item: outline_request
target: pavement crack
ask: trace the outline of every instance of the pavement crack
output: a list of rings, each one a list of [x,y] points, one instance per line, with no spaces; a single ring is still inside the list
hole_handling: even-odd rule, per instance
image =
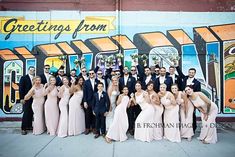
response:
[[[113,146],[112,157],[114,157],[115,153],[115,142],[113,142]]]
[[[50,144],[53,140],[54,140],[56,136],[54,137],[44,146],[33,156],[36,157]]]
[[[184,147],[180,147],[182,146],[178,143],[177,144],[183,151],[188,157],[190,157],[190,155],[182,148]]]

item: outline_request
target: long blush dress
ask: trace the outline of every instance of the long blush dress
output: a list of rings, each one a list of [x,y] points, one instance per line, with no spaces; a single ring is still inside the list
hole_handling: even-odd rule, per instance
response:
[[[164,95],[161,99],[161,104],[165,107],[164,114],[164,138],[172,142],[181,142],[180,133],[179,126],[180,128],[179,119],[179,105],[172,105],[171,102],[167,97],[169,93],[170,92],[166,92],[165,97]]]
[[[202,124],[200,135],[198,138],[200,140],[204,140],[204,141],[209,143],[213,143],[213,144],[217,142],[217,137],[216,122],[215,120],[218,112],[218,108],[214,102],[211,102],[210,112],[209,113],[207,121],[204,120],[204,114],[201,114]],[[207,111],[207,106],[205,102],[201,99],[199,95],[198,95],[195,100],[192,100],[193,104],[197,107],[201,107],[205,110],[203,111]]]
[[[48,133],[52,136],[56,135],[57,130],[58,126],[59,118],[59,111],[57,96],[58,92],[56,87],[54,87],[54,88],[51,92],[47,94],[47,99],[45,103],[45,115],[46,121],[47,133]]]
[[[65,87],[63,94],[59,103],[60,114],[60,118],[58,128],[58,137],[66,137],[68,134],[68,106],[70,95],[69,90],[70,89]]]
[[[45,99],[43,93],[43,88],[41,85],[41,88],[33,90],[35,91],[35,93],[33,97],[32,109],[34,114],[33,116],[34,120],[33,123],[33,134],[36,135],[42,134],[46,129],[45,125],[44,110],[44,103]]]
[[[84,111],[81,106],[82,101],[83,97],[83,91],[81,90],[76,92],[75,92],[71,98],[70,97],[69,106],[69,127],[68,132],[69,136],[79,135],[85,131],[85,115]]]
[[[136,103],[139,104],[142,110],[136,119],[135,123],[135,127],[134,138],[137,140],[148,142],[152,141],[153,139],[153,126],[151,125],[154,125],[154,107],[146,101],[143,95],[144,95],[144,92],[138,96],[136,94]]]

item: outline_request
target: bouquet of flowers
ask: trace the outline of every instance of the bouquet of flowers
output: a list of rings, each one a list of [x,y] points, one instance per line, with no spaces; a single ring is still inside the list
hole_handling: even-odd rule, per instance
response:
[[[85,67],[85,58],[83,57],[80,58],[81,66],[81,67]]]
[[[137,61],[138,57],[138,55],[139,54],[135,53],[130,55],[133,61]]]
[[[118,59],[122,59],[123,58],[123,54],[119,53],[117,54],[116,55],[117,60]]]
[[[157,56],[153,56],[152,59],[154,63],[154,64],[158,64],[159,62],[159,58]]]
[[[100,55],[97,56],[98,60],[102,63],[105,63],[106,59],[106,56]]]
[[[140,59],[144,61],[147,61],[148,57],[146,54],[144,54],[140,56]]]
[[[65,55],[59,55],[58,58],[63,62],[63,66],[64,65],[67,59],[67,56]]]
[[[75,58],[74,63],[76,66],[77,67],[78,67],[80,63],[81,67],[84,67],[85,65],[85,58],[83,57],[79,58],[81,59],[76,59]]]
[[[115,58],[115,56],[113,55],[111,55],[107,57],[105,61],[108,65],[113,65]]]

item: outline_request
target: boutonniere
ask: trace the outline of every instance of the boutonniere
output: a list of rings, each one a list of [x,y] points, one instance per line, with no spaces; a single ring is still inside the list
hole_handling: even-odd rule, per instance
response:
[[[101,98],[103,98],[103,94],[101,94]]]
[[[192,85],[194,85],[193,81],[191,84]]]
[[[130,80],[132,79],[128,78],[128,82],[132,81]]]
[[[177,80],[177,77],[175,77],[175,80]]]
[[[94,84],[96,85],[97,84],[95,80]]]

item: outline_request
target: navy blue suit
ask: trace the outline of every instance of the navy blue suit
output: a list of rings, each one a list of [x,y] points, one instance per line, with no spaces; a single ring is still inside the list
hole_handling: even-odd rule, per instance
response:
[[[91,80],[89,79],[84,82],[83,91],[84,95],[83,96],[84,103],[85,101],[88,105],[88,107],[86,110],[84,107],[85,115],[85,119],[86,129],[90,129],[92,127],[94,130],[95,126],[95,117],[92,112],[92,108],[94,97],[94,93],[98,92],[97,91],[98,80],[96,78],[95,80],[94,91],[92,87]]]
[[[131,93],[135,93],[135,89],[136,79],[130,75],[129,74],[129,78],[128,76],[126,87],[127,86],[129,91],[128,93],[129,97]],[[124,76],[120,78],[119,81],[119,90],[121,93],[125,85],[124,78]]]
[[[175,76],[174,80],[172,80],[173,85],[174,83],[178,85],[179,90],[182,91],[184,90],[182,86],[182,78],[178,75],[175,74]],[[169,72],[167,72],[166,75],[170,77],[171,77]]]
[[[23,113],[21,129],[24,130],[25,130],[32,127],[32,123],[33,115],[32,106],[33,98],[28,99],[30,100],[25,101],[25,104],[23,104]],[[25,75],[21,77],[19,84],[19,91],[20,99],[22,100],[32,87],[31,79],[30,79],[29,75]]]
[[[96,120],[96,128],[97,134],[100,134],[100,130],[102,134],[105,134],[106,130],[105,118],[104,113],[109,111],[110,107],[110,101],[107,93],[103,91],[99,99],[99,94],[98,92],[94,94],[93,105],[92,104],[92,109],[95,114]]]
[[[163,82],[167,85],[167,89],[165,90],[170,91],[171,91],[172,79],[172,78],[166,75],[165,77],[165,81]],[[158,78],[155,78],[154,83],[155,87],[155,91],[158,92],[160,91],[160,77],[159,79],[160,75]]]
[[[182,80],[182,89],[184,90],[187,84],[187,79],[189,78],[188,74],[187,76],[184,75],[179,67],[176,67],[177,73],[178,71],[179,76]],[[202,91],[201,90],[201,84],[195,77],[193,81],[192,80],[193,84],[192,84],[194,92]]]
[[[58,75],[56,78],[56,86],[62,86],[63,84],[62,80]]]

